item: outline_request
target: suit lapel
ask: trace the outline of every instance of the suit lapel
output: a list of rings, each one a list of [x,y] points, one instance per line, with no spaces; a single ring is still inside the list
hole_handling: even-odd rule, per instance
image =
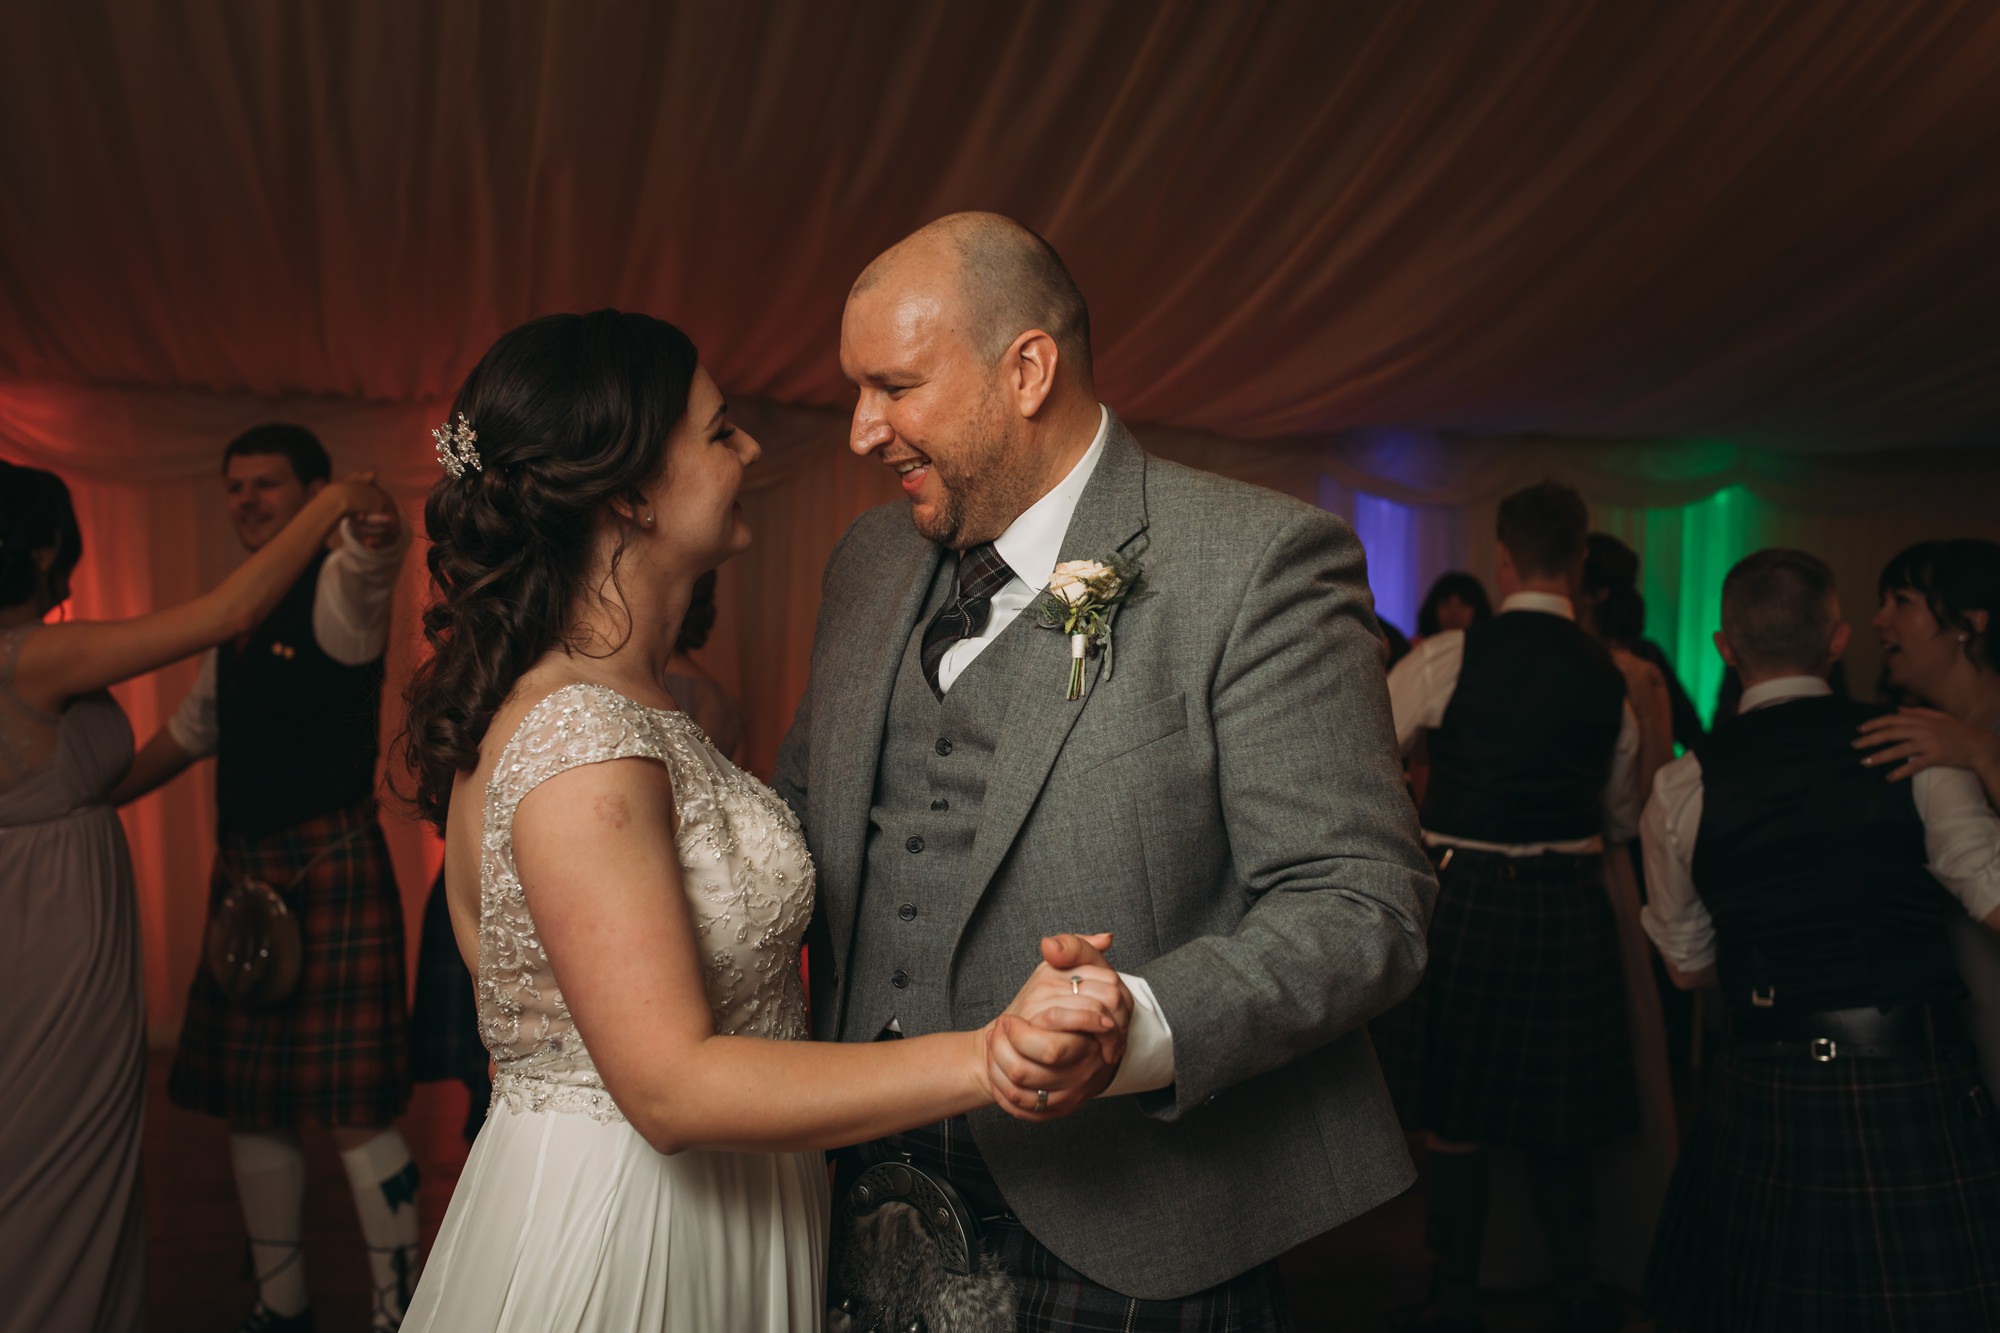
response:
[[[1071,730],[1090,702],[1105,661],[1101,652],[1086,660],[1083,696],[1073,702],[1064,698],[1070,659],[1069,641],[1058,633],[1031,626],[1031,644],[1022,650],[1010,697],[1005,735],[995,753],[968,866],[961,929],[1021,831]],[[1079,501],[1060,550],[1060,560],[1099,559],[1127,547],[1144,532],[1147,524],[1144,493],[1146,457],[1114,415],[1100,460]]]
[[[833,705],[813,741],[814,771],[809,778],[812,793],[826,793],[824,809],[813,811],[820,828],[820,879],[832,892],[823,893],[833,945],[844,969],[849,952],[866,848],[866,838],[888,715],[900,663],[944,552],[910,530],[907,545],[888,556],[890,574],[865,584],[824,665],[831,688],[825,696]]]

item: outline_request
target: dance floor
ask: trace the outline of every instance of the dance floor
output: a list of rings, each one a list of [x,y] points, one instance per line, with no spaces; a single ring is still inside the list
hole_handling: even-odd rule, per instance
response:
[[[166,1055],[155,1051],[149,1075],[145,1159],[150,1256],[149,1327],[152,1333],[227,1333],[248,1308],[251,1288],[243,1276],[243,1232],[230,1177],[226,1129],[220,1121],[175,1109],[165,1097]],[[1428,1269],[1422,1253],[1422,1203],[1414,1191],[1284,1256],[1281,1266],[1300,1332],[1335,1329],[1369,1333],[1388,1328],[1388,1310],[1421,1296]],[[309,1282],[320,1330],[363,1329],[369,1300],[365,1259],[343,1170],[324,1132],[306,1132],[308,1166],[305,1226]],[[467,1103],[458,1084],[419,1084],[411,1109],[400,1122],[422,1170],[421,1204],[428,1242],[448,1203],[467,1150],[459,1135]],[[1490,1333],[1524,1333],[1544,1326],[1550,1311],[1545,1293],[1494,1298],[1487,1312]]]

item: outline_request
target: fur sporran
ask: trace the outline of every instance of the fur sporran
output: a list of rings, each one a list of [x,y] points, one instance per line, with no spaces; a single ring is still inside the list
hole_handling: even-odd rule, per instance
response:
[[[302,943],[298,920],[277,890],[259,879],[234,880],[209,920],[203,956],[210,975],[232,1004],[255,1009],[281,1004],[296,989],[302,966]]]
[[[881,1163],[862,1173],[844,1197],[829,1270],[835,1305],[828,1318],[829,1333],[1012,1333],[1016,1323],[1013,1287],[985,1253],[978,1221],[949,1183],[906,1163]]]

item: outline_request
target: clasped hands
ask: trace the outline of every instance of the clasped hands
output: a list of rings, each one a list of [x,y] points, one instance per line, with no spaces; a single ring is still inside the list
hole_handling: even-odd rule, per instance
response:
[[[385,549],[395,543],[400,535],[401,521],[393,499],[377,484],[373,470],[348,474],[335,484],[342,490],[347,519],[361,544],[371,549]]]
[[[1075,1111],[1111,1083],[1123,1058],[1133,1010],[1132,996],[1105,957],[1113,938],[1109,933],[1088,935],[1062,934],[1041,940],[1042,960],[1005,1012],[985,1027],[985,1080],[997,1106],[1018,1119],[1033,1122],[1056,1120]]]

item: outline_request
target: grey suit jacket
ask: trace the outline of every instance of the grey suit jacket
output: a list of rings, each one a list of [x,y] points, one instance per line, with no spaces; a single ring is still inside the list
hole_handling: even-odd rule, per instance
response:
[[[1399,1193],[1414,1175],[1363,1024],[1410,992],[1425,967],[1424,933],[1436,887],[1401,776],[1361,547],[1343,521],[1290,498],[1149,457],[1116,420],[1061,547],[1065,561],[1141,549],[1147,596],[1118,610],[1111,678],[1093,657],[1080,701],[1064,700],[1068,642],[1047,631],[1014,688],[962,891],[950,972],[953,1022],[975,1028],[1004,1008],[1038,959],[1037,940],[1056,931],[1114,931],[1113,964],[1149,982],[1172,1028],[1176,1082],[1159,1092],[1099,1100],[1058,1124],[1026,1125],[989,1108],[970,1117],[978,1144],[1011,1207],[1036,1238],[1090,1278],[1132,1297],[1172,1299],[1220,1282]],[[836,1034],[891,684],[942,551],[917,535],[900,501],[861,515],[835,550],[826,575],[808,690],[778,758],[778,789],[800,814],[818,867],[819,898],[812,972],[818,1034]]]

